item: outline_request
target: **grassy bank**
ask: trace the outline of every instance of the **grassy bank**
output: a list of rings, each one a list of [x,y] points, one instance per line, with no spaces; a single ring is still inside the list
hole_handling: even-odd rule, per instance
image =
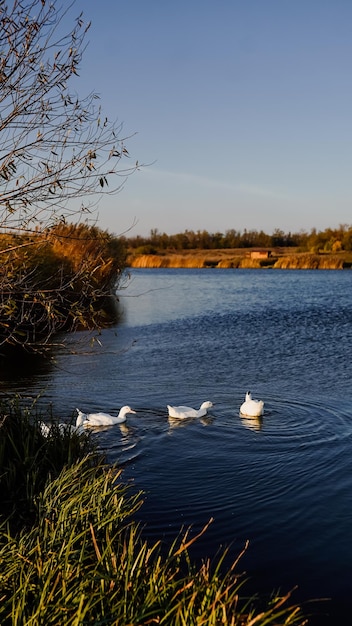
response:
[[[343,269],[352,267],[352,253],[342,252],[333,254],[325,253],[305,253],[292,249],[278,249],[271,251],[263,251],[259,253],[243,249],[199,250],[171,251],[154,254],[139,254],[131,250],[126,260],[129,267],[156,268],[222,268],[235,269],[239,268],[248,269],[270,268],[277,269]]]
[[[150,624],[185,626],[217,625],[222,624],[242,626],[286,625],[306,623],[300,608],[290,604],[290,596],[276,596],[259,608],[255,600],[245,600],[245,586],[237,557],[230,569],[223,571],[223,554],[211,563],[207,560],[198,568],[191,561],[187,550],[197,538],[191,531],[182,534],[165,550],[160,541],[150,542],[142,538],[141,530],[134,520],[135,513],[142,504],[142,496],[124,483],[122,472],[101,460],[86,438],[74,432],[63,432],[54,425],[49,437],[44,438],[38,417],[13,405],[2,405],[0,471],[0,487],[7,487],[7,506],[0,505],[0,622],[3,626],[70,625],[106,624],[120,626]],[[11,507],[10,502],[10,485],[15,488]],[[30,515],[24,514],[29,505]],[[62,452],[53,455],[55,448]]]

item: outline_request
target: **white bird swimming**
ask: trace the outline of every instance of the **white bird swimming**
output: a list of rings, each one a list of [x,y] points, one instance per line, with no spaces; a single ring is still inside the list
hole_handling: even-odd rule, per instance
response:
[[[77,424],[75,425],[67,423],[47,424],[41,421],[40,420],[39,425],[41,433],[43,436],[48,438],[52,433],[57,434],[55,433],[60,433],[61,435],[68,434],[72,435],[75,432],[79,432],[80,428]]]
[[[170,417],[180,419],[185,419],[195,417],[202,417],[207,414],[207,410],[213,406],[213,402],[207,401],[202,403],[202,404],[198,410],[191,407],[185,406],[173,406],[167,405],[168,412]]]
[[[119,412],[118,416],[113,416],[109,414],[103,412],[93,413],[84,413],[77,408],[78,416],[76,422],[76,427],[82,426],[85,428],[100,426],[106,426],[124,423],[126,420],[126,415],[130,413],[134,414],[137,413],[133,409],[126,405],[121,408]]]
[[[262,415],[264,410],[264,402],[261,400],[253,400],[249,391],[246,393],[245,402],[241,405],[240,410],[240,414],[250,417],[257,417]]]

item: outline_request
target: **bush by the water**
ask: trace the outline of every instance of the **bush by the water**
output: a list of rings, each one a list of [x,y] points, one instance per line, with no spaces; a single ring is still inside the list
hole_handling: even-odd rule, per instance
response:
[[[289,604],[289,597],[273,597],[264,608],[257,609],[254,600],[244,600],[244,579],[238,572],[238,558],[232,567],[224,572],[223,564],[225,552],[212,562],[207,560],[200,566],[194,566],[187,549],[198,538],[189,531],[181,535],[166,549],[160,541],[150,542],[144,539],[134,517],[142,502],[142,495],[123,483],[121,471],[106,464],[92,447],[92,443],[69,430],[63,432],[54,426],[49,437],[43,437],[38,416],[32,417],[31,412],[3,405],[1,427],[0,486],[7,489],[7,505],[1,505],[0,542],[0,623],[4,626],[105,624],[119,626],[153,624],[192,626],[224,624],[242,626],[273,624],[306,624],[300,608]],[[10,487],[14,490],[10,506]],[[27,505],[29,514],[24,513]]]
[[[0,275],[1,294],[0,305],[0,345],[11,345],[37,350],[45,347],[56,333],[63,330],[73,330],[79,328],[94,328],[114,321],[114,310],[115,292],[125,266],[126,250],[121,240],[102,230],[84,225],[59,224],[45,231],[29,234],[0,234],[0,255],[1,260]]]

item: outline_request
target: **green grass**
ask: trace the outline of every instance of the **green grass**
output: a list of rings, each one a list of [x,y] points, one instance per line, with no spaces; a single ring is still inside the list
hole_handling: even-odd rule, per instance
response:
[[[0,401],[0,484],[1,492],[0,521],[7,520],[12,526],[20,528],[33,523],[36,515],[35,504],[36,497],[44,488],[48,480],[57,477],[63,467],[69,466],[86,456],[88,463],[95,463],[94,448],[88,434],[69,433],[60,431],[56,422],[49,413],[45,418],[52,422],[52,432],[50,437],[45,437],[42,433],[40,424],[42,418],[36,414],[35,406],[31,408],[22,408],[20,399],[16,397],[10,401]]]
[[[289,595],[275,597],[263,607],[258,608],[254,600],[244,600],[245,580],[239,572],[238,557],[228,570],[224,566],[225,550],[215,559],[196,566],[189,556],[189,548],[206,529],[194,537],[191,530],[180,534],[167,548],[159,541],[151,542],[142,537],[142,530],[135,521],[135,514],[143,504],[142,495],[123,482],[123,474],[117,467],[107,465],[87,441],[64,436],[57,428],[48,439],[41,436],[37,418],[15,406],[3,421],[0,431],[3,453],[0,459],[0,485],[16,485],[21,498],[14,497],[12,507],[5,507],[0,525],[0,622],[2,626],[58,626],[101,625],[132,626],[152,624],[183,626],[219,625],[248,626],[273,624],[277,626],[306,623],[300,608],[290,604]],[[30,502],[31,515],[24,515],[24,510]],[[3,439],[8,439],[8,447],[3,445]],[[12,522],[16,510],[16,524]]]

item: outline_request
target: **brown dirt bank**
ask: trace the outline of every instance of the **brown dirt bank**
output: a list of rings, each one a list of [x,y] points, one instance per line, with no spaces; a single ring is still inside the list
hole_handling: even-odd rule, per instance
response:
[[[286,269],[343,269],[352,267],[352,253],[343,252],[338,254],[318,253],[304,253],[279,249],[274,251],[263,251],[258,255],[252,250],[245,250],[241,249],[231,250],[218,250],[170,251],[157,254],[135,254],[131,251],[127,259],[128,267],[145,268],[250,268],[254,269],[263,268]]]

